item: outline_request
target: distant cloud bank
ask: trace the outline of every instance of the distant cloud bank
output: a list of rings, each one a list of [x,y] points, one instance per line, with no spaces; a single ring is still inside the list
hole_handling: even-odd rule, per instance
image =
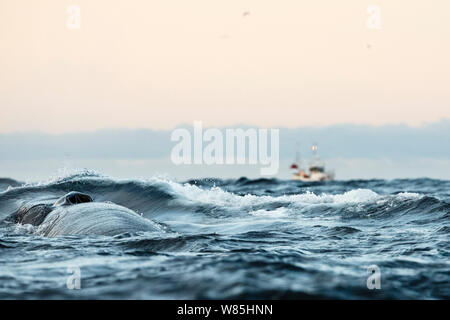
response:
[[[311,156],[310,148],[313,143],[319,144],[319,155],[324,158],[412,158],[416,157],[427,158],[450,158],[450,119],[417,127],[412,127],[405,125],[388,125],[380,126],[358,125],[335,125],[323,127],[305,127],[292,129],[280,128],[280,158],[294,158],[296,145],[300,146],[300,155],[307,158]],[[148,129],[132,130],[116,129],[109,129],[87,133],[69,133],[57,135],[42,133],[22,133],[0,134],[0,160],[23,160],[63,158],[71,157],[76,158],[104,158],[127,159],[154,158],[169,158],[174,142],[170,141],[171,130],[164,130],[156,131]]]

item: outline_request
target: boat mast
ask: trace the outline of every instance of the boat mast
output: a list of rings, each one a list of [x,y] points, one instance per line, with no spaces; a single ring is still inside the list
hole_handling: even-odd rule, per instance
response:
[[[317,143],[315,143],[312,145],[312,149],[314,160],[317,160],[318,158],[317,152],[318,148],[318,147]]]

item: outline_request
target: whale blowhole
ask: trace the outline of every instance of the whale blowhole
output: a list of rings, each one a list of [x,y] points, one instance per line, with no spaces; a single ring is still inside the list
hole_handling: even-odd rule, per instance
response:
[[[73,205],[77,204],[93,202],[93,200],[91,196],[80,192],[72,191],[57,200],[54,204],[54,206],[58,206]]]

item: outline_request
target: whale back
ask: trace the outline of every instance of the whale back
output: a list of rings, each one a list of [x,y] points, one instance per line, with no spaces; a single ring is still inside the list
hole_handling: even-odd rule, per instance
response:
[[[79,204],[72,206],[60,206],[55,208],[45,219],[38,229],[38,233],[45,236],[54,237],[64,235],[101,235],[112,236],[127,233],[146,232],[161,231],[160,226],[152,221],[142,217],[130,209],[110,203],[101,203],[89,202]]]
[[[39,204],[25,204],[19,207],[19,209],[10,216],[7,220],[15,223],[24,224],[30,224],[34,226],[38,226],[44,221],[47,216],[53,209],[51,205],[43,203]]]

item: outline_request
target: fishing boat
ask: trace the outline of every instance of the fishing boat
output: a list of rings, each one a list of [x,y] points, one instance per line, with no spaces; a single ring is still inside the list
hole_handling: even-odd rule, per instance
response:
[[[334,172],[326,171],[325,167],[325,163],[317,156],[318,147],[316,144],[312,146],[313,158],[309,163],[308,172],[302,169],[299,154],[297,150],[295,162],[291,164],[290,169],[294,170],[292,177],[293,180],[308,181],[306,182],[317,181],[330,181],[334,180]]]

